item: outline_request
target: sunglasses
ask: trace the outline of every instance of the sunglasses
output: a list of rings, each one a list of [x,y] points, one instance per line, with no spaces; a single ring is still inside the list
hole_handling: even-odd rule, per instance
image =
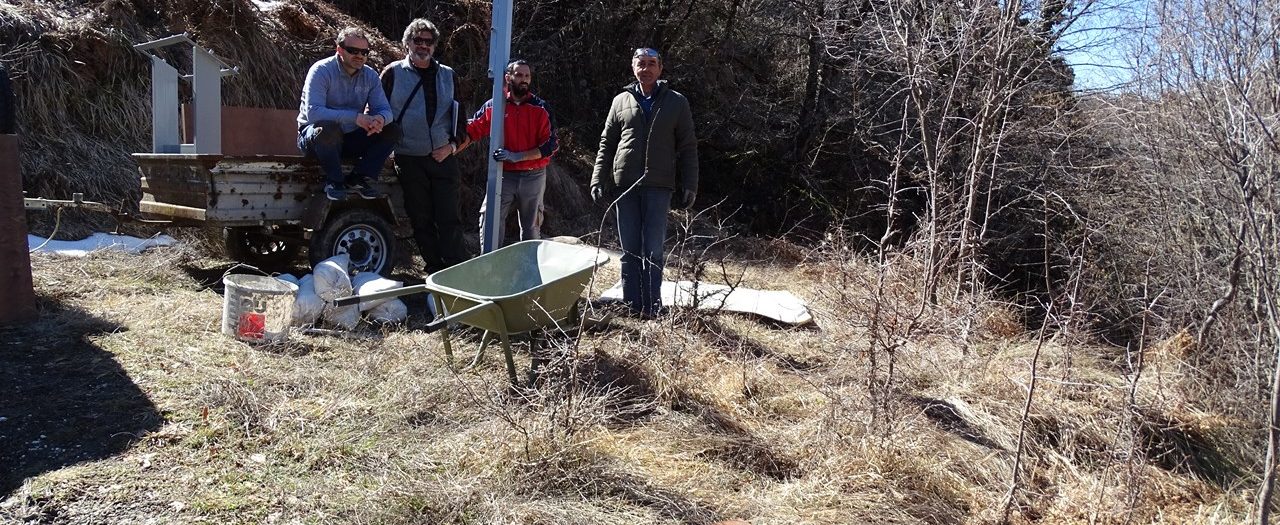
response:
[[[435,40],[430,38],[422,38],[416,37],[412,39],[412,43],[416,45],[431,46],[435,45]]]
[[[344,50],[349,54],[366,56],[370,54],[370,49],[351,46],[341,45],[340,47]]]
[[[661,56],[658,51],[652,48],[646,48],[636,48],[633,54],[633,58],[642,57],[649,57],[657,59],[661,59]]]

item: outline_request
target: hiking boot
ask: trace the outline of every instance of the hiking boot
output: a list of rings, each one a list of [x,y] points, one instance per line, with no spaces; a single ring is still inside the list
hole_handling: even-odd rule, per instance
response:
[[[361,179],[361,181],[351,186],[356,191],[360,198],[369,200],[382,198],[383,194],[375,188],[371,179],[366,177]]]
[[[327,199],[333,201],[345,201],[348,195],[347,189],[343,185],[333,184],[329,184],[325,186],[324,192]]]

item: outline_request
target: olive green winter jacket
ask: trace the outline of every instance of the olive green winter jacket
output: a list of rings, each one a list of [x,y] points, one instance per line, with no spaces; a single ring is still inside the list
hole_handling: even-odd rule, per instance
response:
[[[650,186],[697,191],[699,172],[696,139],[691,111],[687,100],[682,94],[667,87],[666,82],[659,80],[654,91],[651,118],[647,118],[639,103],[640,92],[638,83],[633,83],[613,99],[602,133],[591,184],[611,191],[616,187],[629,188],[638,180],[640,186]]]

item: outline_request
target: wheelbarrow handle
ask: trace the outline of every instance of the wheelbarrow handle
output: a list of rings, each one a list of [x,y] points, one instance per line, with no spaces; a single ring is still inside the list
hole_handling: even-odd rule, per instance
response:
[[[425,293],[430,291],[424,283],[423,285],[416,285],[362,295],[355,295],[333,299],[333,306],[347,306],[359,303],[365,301],[392,298],[419,293]]]
[[[448,323],[464,317],[474,312],[492,307],[495,304],[494,301],[485,301],[455,313],[443,316],[430,322],[423,330],[427,334],[438,330],[448,325]]]
[[[449,319],[445,317],[442,317],[430,322],[421,330],[425,333],[431,333],[439,330],[444,328],[448,325]]]

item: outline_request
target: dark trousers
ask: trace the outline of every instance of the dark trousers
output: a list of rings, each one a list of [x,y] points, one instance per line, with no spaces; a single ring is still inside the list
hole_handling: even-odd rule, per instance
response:
[[[439,163],[429,156],[396,155],[395,160],[397,174],[401,183],[406,211],[413,229],[415,241],[424,260],[426,271],[433,272],[465,261],[468,257],[463,244],[460,205],[461,176],[455,157],[451,156]]]
[[[0,134],[16,134],[16,115],[17,109],[15,101],[15,97],[8,72],[3,65],[0,65]]]
[[[621,272],[624,302],[634,311],[643,315],[657,315],[661,306],[661,291],[664,263],[664,244],[672,194],[672,190],[658,187],[637,186],[628,190],[618,199],[616,207],[619,237],[623,252],[621,260]]]
[[[386,124],[380,133],[369,135],[364,129],[358,128],[352,132],[342,133],[339,123],[331,121],[322,121],[305,126],[299,133],[298,146],[305,157],[315,158],[319,161],[327,183],[337,185],[359,183],[361,178],[377,179],[381,173],[383,165],[401,136],[399,125],[395,123]],[[353,172],[349,177],[342,174],[341,163],[344,158],[357,159]]]

